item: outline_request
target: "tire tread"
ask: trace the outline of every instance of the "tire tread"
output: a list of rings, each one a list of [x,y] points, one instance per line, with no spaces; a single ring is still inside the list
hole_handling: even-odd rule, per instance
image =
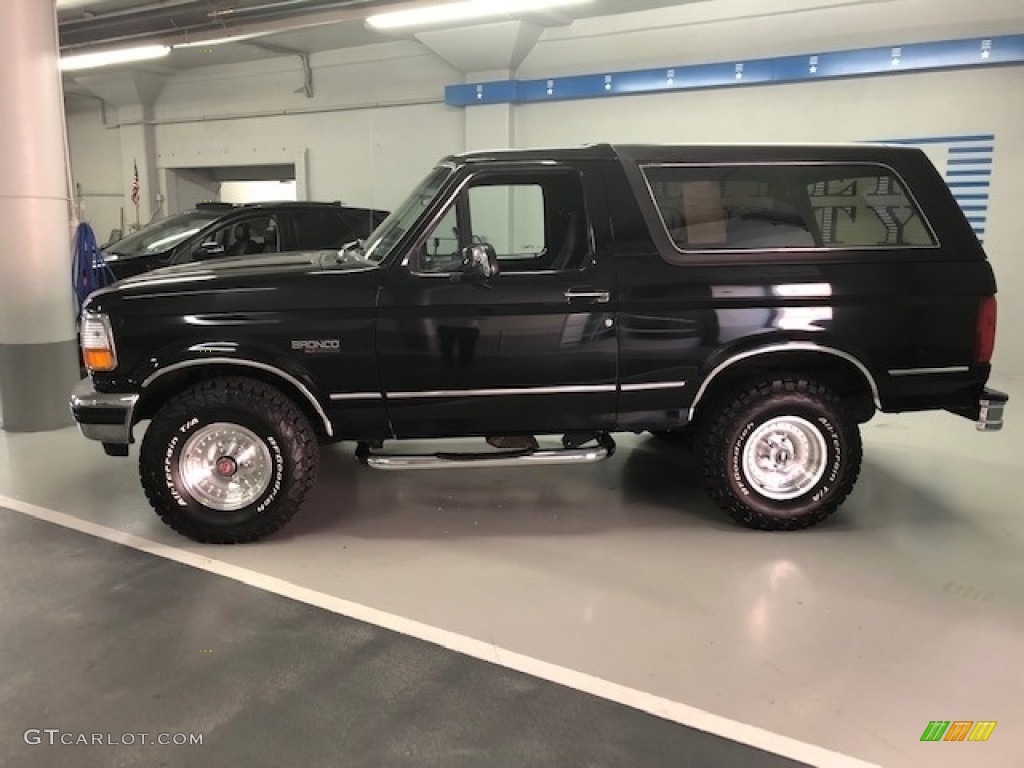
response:
[[[862,445],[856,424],[842,400],[827,387],[813,380],[796,375],[779,375],[766,379],[747,383],[725,393],[711,404],[701,424],[697,450],[701,473],[708,493],[715,503],[740,524],[753,529],[771,531],[793,531],[814,526],[834,513],[850,494],[860,473],[862,458]],[[745,505],[731,492],[723,452],[727,449],[728,431],[740,418],[743,413],[758,403],[779,395],[803,395],[827,404],[842,420],[851,436],[850,445],[846,449],[844,477],[836,493],[826,502],[799,516],[783,517],[769,515]]]
[[[258,540],[280,529],[295,515],[307,493],[316,482],[319,463],[319,445],[314,431],[304,413],[282,392],[269,384],[246,377],[226,377],[206,380],[192,386],[165,404],[155,416],[142,442],[139,466],[140,478],[149,503],[167,526],[200,543],[239,544]],[[163,468],[164,433],[169,425],[178,424],[200,411],[211,408],[240,408],[239,403],[267,420],[284,441],[282,449],[292,461],[291,480],[282,490],[284,494],[253,521],[242,528],[221,530],[194,520],[165,502],[166,485]]]

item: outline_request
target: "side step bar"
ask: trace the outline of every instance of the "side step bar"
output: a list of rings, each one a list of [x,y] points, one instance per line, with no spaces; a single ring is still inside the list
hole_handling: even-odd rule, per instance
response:
[[[399,454],[374,452],[367,443],[360,443],[356,451],[356,458],[373,469],[394,471],[398,470],[478,467],[485,468],[591,464],[605,460],[613,455],[616,447],[611,435],[603,434],[595,438],[597,445],[583,448],[549,449],[472,453]]]

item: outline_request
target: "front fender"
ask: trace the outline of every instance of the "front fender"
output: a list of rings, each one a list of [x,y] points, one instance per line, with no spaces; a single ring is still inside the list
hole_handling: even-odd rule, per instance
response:
[[[301,396],[320,420],[327,435],[333,437],[333,427],[326,410],[327,399],[309,372],[295,360],[270,345],[253,342],[228,342],[221,340],[210,340],[163,348],[135,367],[129,375],[133,385],[132,389],[140,393],[143,402],[169,376],[176,373],[206,367],[228,370],[236,367],[240,373],[257,370]]]

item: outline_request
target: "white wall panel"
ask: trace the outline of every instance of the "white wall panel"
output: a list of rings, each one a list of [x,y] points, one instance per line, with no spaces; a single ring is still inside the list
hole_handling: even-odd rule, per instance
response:
[[[309,199],[340,200],[356,205],[392,208],[439,157],[464,149],[464,112],[443,105],[443,87],[457,77],[451,68],[415,43],[378,46],[372,56],[362,49],[314,55],[314,99],[297,92],[304,82],[298,59],[286,57],[244,65],[205,68],[170,78],[153,107],[154,139],[159,178],[166,179],[166,169],[277,163],[294,163],[307,174],[299,185]],[[77,98],[68,118],[75,176],[86,190],[122,191],[125,197],[88,199],[86,212],[102,239],[120,220],[121,205],[130,224],[135,213],[127,197],[131,169],[124,171],[121,146],[136,126],[126,122],[118,130],[116,110],[107,116],[114,129],[102,127],[98,102]]]
[[[306,152],[308,198],[318,200],[340,200],[353,205],[392,209],[441,156],[462,150],[463,112],[437,104],[415,106],[217,122],[169,124],[157,127],[158,166],[163,167],[198,167],[295,162]]]
[[[69,96],[66,100],[67,122],[73,181],[83,194],[80,199],[82,220],[88,222],[94,229],[99,240],[103,243],[113,228],[120,227],[122,207],[127,222],[133,215],[130,197],[131,168],[126,175],[122,169],[121,142],[118,130],[104,127],[99,101],[95,99]]]
[[[159,167],[199,167],[290,162],[304,156],[307,169],[307,192],[309,199],[338,200],[354,205],[390,208],[396,205],[438,158],[464,147],[464,113],[442,103],[444,85],[455,77],[450,67],[415,45],[383,46],[379,60],[365,60],[366,52],[337,52],[314,57],[314,99],[294,92],[303,83],[298,63],[286,58],[245,66],[209,68],[170,81],[154,107]],[[245,118],[219,119],[247,114],[262,115]]]
[[[524,79],[642,68],[716,62],[869,47],[1024,32],[1024,14],[1019,0],[987,0],[978,3],[961,0],[864,0],[716,0],[624,15],[580,20],[569,26],[549,29],[516,73]]]

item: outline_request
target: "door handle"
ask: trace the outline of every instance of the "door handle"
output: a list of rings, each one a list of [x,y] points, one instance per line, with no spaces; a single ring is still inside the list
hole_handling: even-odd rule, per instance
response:
[[[604,290],[585,290],[569,289],[564,294],[566,299],[570,302],[577,300],[589,300],[598,303],[610,303],[610,291]]]

